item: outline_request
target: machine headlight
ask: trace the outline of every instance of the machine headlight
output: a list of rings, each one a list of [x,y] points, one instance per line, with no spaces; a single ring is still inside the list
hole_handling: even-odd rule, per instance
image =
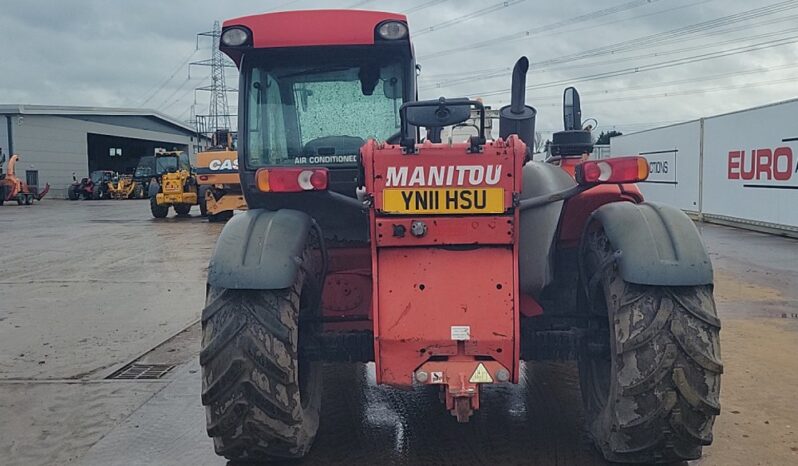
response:
[[[246,29],[239,27],[232,27],[224,31],[221,36],[221,41],[222,45],[230,47],[236,47],[241,46],[245,44],[249,41],[250,36],[250,32]]]
[[[408,34],[408,29],[405,23],[397,21],[386,21],[378,26],[377,33],[382,39],[389,40],[397,40],[406,38]]]

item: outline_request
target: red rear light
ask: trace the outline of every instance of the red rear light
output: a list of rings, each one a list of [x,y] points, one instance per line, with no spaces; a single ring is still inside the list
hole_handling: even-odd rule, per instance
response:
[[[647,161],[644,157],[636,156],[630,156],[628,157],[620,157],[591,161],[586,161],[576,166],[575,173],[576,181],[582,185],[588,185],[604,183],[610,184],[625,183],[631,183],[643,181],[649,176],[649,167]]]
[[[209,177],[206,175],[200,175],[199,178],[202,181],[207,181]]]
[[[256,173],[256,181],[259,190],[265,192],[297,192],[326,190],[328,186],[328,170],[324,168],[273,168],[271,169],[259,169]]]

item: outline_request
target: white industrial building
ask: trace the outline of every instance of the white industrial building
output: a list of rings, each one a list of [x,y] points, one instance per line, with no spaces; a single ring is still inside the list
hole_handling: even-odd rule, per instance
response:
[[[705,220],[798,237],[798,117],[798,98],[772,104],[611,138],[611,152],[613,156],[640,154],[648,159],[651,173],[647,181],[639,185],[646,199],[671,204]]]
[[[21,157],[17,167],[17,175],[32,185],[42,186],[46,183],[51,184],[51,197],[65,197],[67,188],[72,181],[73,173],[80,178],[95,170],[111,170],[122,173],[133,173],[140,157],[153,154],[156,149],[176,149],[188,152],[193,161],[193,155],[207,145],[204,139],[199,139],[194,128],[167,116],[151,110],[139,109],[26,105],[0,105],[0,146],[4,154],[16,153]]]

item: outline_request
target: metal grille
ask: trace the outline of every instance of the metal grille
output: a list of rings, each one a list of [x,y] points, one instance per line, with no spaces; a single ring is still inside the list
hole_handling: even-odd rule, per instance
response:
[[[133,380],[134,379],[157,379],[161,378],[171,370],[175,365],[161,364],[138,364],[134,363],[125,367],[106,378],[111,379]]]

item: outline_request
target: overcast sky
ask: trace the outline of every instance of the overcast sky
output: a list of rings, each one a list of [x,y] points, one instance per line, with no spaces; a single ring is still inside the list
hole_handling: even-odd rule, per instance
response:
[[[531,63],[526,101],[538,109],[538,129],[547,132],[561,128],[561,92],[566,85],[575,85],[582,93],[583,117],[598,119],[599,130],[615,129],[628,132],[798,97],[798,0],[596,0],[592,1],[492,0],[321,1],[317,0],[269,1],[229,0],[1,0],[0,25],[3,41],[0,65],[0,103],[84,105],[153,108],[180,119],[189,120],[194,102],[196,114],[207,111],[209,95],[192,89],[207,84],[208,67],[188,67],[187,63],[210,58],[210,40],[200,40],[197,50],[196,33],[212,29],[213,21],[272,10],[351,7],[408,13],[411,33],[422,72],[419,84],[422,98],[444,96],[484,96],[484,101],[497,107],[509,101],[509,71],[517,57],[527,55]],[[235,70],[229,70],[228,85],[236,86]]]

